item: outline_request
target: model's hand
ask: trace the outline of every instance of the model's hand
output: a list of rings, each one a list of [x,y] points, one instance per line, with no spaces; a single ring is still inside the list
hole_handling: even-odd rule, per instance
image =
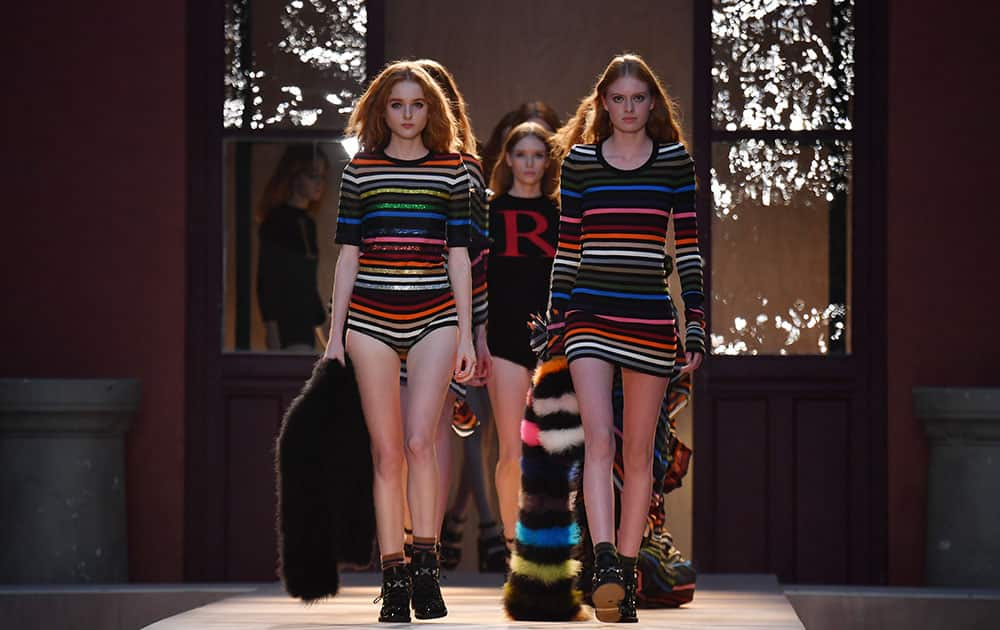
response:
[[[697,353],[685,352],[686,364],[679,369],[680,373],[692,373],[698,369],[702,363],[703,359],[703,354],[699,352]]]
[[[484,385],[490,376],[492,368],[492,358],[488,347],[486,331],[484,327],[479,327],[476,332],[475,339],[476,365],[473,377],[470,379],[469,384],[475,386],[480,386]]]
[[[473,343],[470,335],[462,335],[460,339],[457,351],[454,372],[454,380],[459,383],[465,383],[471,379],[475,373],[476,361],[476,357]]]
[[[345,353],[345,349],[340,335],[331,335],[327,344],[324,354],[324,359],[335,360],[339,362],[342,366],[346,366]]]

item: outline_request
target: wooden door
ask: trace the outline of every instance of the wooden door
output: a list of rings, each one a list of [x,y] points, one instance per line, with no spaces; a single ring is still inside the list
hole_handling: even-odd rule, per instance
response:
[[[885,98],[879,83],[886,67],[884,3],[821,2],[811,8],[776,7],[762,17],[744,13],[736,0],[697,3],[696,127],[700,218],[708,264],[713,354],[699,375],[695,394],[694,559],[701,572],[775,573],[784,583],[882,583],[886,582],[885,239],[884,168]],[[798,28],[809,20],[814,39],[781,40],[778,30]],[[828,64],[811,74],[795,64],[810,56],[817,49]],[[754,45],[776,56],[755,56]]]

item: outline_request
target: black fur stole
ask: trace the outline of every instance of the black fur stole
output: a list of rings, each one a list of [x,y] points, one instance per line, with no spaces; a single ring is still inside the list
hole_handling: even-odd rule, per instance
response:
[[[350,361],[345,368],[335,361],[319,359],[311,376],[285,413],[276,446],[276,471],[278,479],[278,514],[279,574],[288,593],[309,603],[337,593],[339,585],[338,562],[367,565],[370,561],[375,528],[372,494],[372,465],[368,436],[354,373]]]

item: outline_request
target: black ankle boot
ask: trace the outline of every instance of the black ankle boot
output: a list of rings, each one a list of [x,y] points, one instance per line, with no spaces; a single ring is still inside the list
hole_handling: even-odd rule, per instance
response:
[[[502,573],[506,571],[509,557],[508,549],[503,537],[497,530],[497,524],[493,522],[480,523],[480,529],[478,541],[478,565],[480,573]]]
[[[638,623],[636,607],[637,607],[637,571],[634,566],[631,570],[625,570],[623,574],[624,580],[624,596],[619,607],[620,613],[619,623]]]
[[[440,569],[437,555],[432,552],[415,550],[413,558],[410,564],[410,571],[412,578],[412,605],[414,616],[418,619],[432,619],[447,616],[447,610],[440,591]]]
[[[407,567],[401,565],[385,569],[382,573],[382,587],[381,594],[376,598],[375,603],[382,602],[379,618],[379,622],[389,622],[410,623],[411,577]]]
[[[617,553],[597,553],[595,558],[592,597],[595,614],[599,621],[606,623],[614,623],[619,621],[621,617],[620,605],[625,595],[624,576]]]
[[[457,517],[451,514],[447,514],[442,525],[440,539],[440,563],[442,567],[447,570],[453,570],[459,565],[462,555],[462,542],[465,517]]]

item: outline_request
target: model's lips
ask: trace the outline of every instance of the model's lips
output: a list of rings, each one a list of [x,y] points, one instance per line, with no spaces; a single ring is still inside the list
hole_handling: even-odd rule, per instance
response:
[[[536,173],[536,171],[531,170],[527,170],[523,172],[523,175],[528,176],[534,176]]]
[[[633,122],[637,120],[637,117],[633,116],[630,117],[628,116],[624,117],[623,116],[623,121],[628,122]]]

